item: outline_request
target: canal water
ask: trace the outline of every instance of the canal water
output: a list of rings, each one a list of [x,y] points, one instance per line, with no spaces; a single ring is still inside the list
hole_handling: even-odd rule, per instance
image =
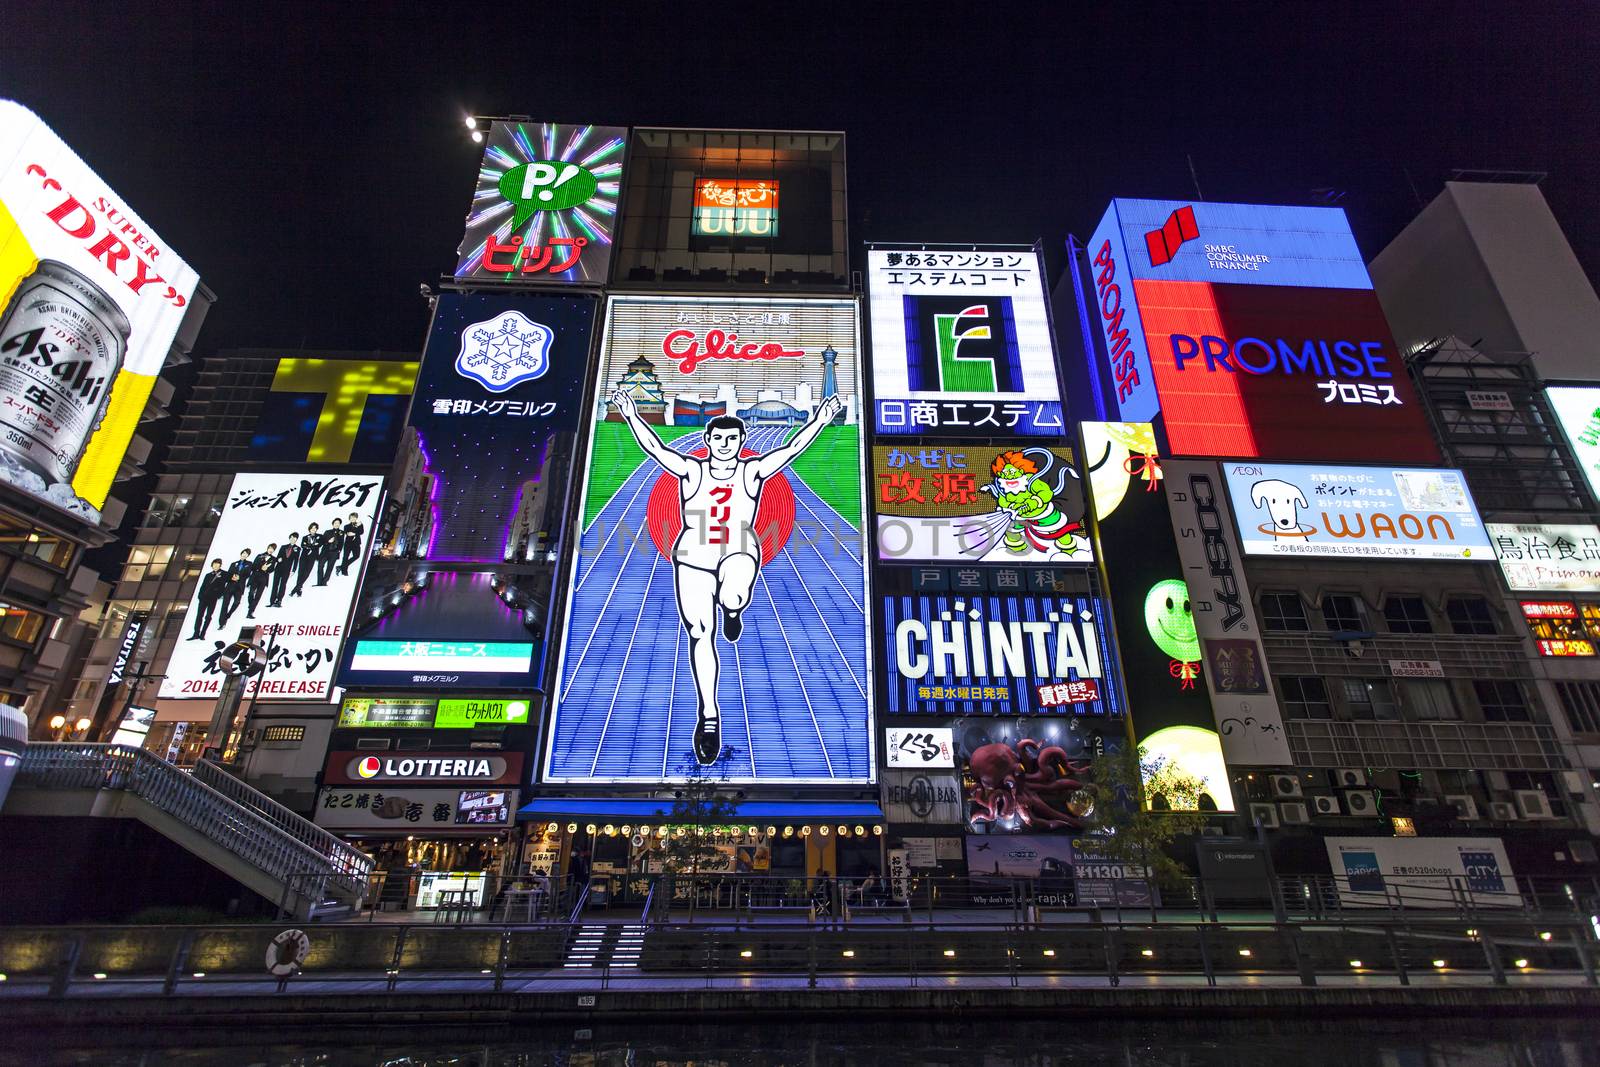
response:
[[[1537,1019],[1473,1020],[1342,1020],[1313,1025],[1271,1021],[1187,1023],[1028,1018],[927,1020],[865,1016],[857,1020],[836,1017],[807,1021],[754,1021],[744,1024],[608,1025],[586,1028],[564,1023],[493,1032],[382,1025],[364,1034],[195,1034],[190,1041],[170,1032],[142,1037],[124,1030],[114,1034],[20,1035],[13,1031],[0,1046],[0,1065],[126,1067],[536,1067],[807,1067],[824,1064],[859,1064],[873,1067],[932,1064],[953,1067],[1503,1067],[1600,1067],[1600,1019],[1586,1025]]]

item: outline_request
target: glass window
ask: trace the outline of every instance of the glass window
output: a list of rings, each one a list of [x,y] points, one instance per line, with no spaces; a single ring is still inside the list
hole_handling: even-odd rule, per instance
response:
[[[1517,682],[1494,680],[1474,680],[1473,687],[1486,721],[1499,722],[1531,722],[1531,714],[1520,686]]]
[[[1452,720],[1460,718],[1448,682],[1433,680],[1411,680],[1398,682],[1402,706],[1407,710],[1412,718],[1418,720]]]
[[[1398,706],[1386,680],[1346,679],[1342,683],[1344,701],[1353,718],[1366,720],[1383,719],[1391,720],[1399,718]]]
[[[1328,594],[1322,598],[1322,610],[1327,629],[1334,631],[1363,631],[1367,629],[1362,602],[1358,596],[1346,594]]]
[[[1298,593],[1291,592],[1264,592],[1261,597],[1262,624],[1266,630],[1299,631],[1304,632],[1310,629],[1303,602]]]
[[[1284,676],[1277,680],[1278,691],[1284,714],[1286,718],[1329,719],[1333,717],[1332,708],[1323,678],[1313,676]]]
[[[24,608],[0,602],[0,636],[31,645],[37,640],[43,628],[44,618],[37,613]]]
[[[1446,610],[1453,633],[1465,635],[1493,635],[1498,632],[1493,613],[1487,601],[1481,597],[1452,597],[1446,601]]]
[[[1433,629],[1424,600],[1420,596],[1402,595],[1390,595],[1384,603],[1385,620],[1390,633],[1431,633]]]
[[[1556,682],[1556,689],[1572,730],[1576,733],[1600,734],[1600,682]]]

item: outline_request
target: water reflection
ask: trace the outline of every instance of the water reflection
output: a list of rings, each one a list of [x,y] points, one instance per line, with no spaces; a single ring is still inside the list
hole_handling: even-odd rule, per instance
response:
[[[1102,1022],[1076,1018],[930,1022],[863,1016],[852,1020],[673,1026],[601,1024],[589,1029],[556,1022],[536,1030],[462,1031],[446,1027],[415,1027],[408,1040],[397,1028],[340,1037],[298,1034],[297,1043],[263,1049],[258,1035],[198,1035],[181,1047],[171,1034],[154,1035],[143,1048],[136,1035],[112,1047],[81,1047],[42,1034],[0,1052],[0,1065],[126,1067],[524,1067],[807,1067],[824,1064],[945,1065],[952,1067],[1470,1067],[1600,1067],[1600,1026],[1528,1020],[1492,1024],[1462,1020],[1357,1020],[1314,1026],[1257,1021],[1197,1024]]]

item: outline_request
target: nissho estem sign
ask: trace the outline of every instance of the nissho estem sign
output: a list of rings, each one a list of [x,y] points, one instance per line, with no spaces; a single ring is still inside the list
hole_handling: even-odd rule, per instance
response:
[[[1221,464],[1246,555],[1289,555],[1484,561],[1494,558],[1490,541],[1461,472],[1449,469],[1398,469],[1320,464],[1295,465],[1228,462]]]
[[[441,698],[438,702],[435,724],[436,728],[468,728],[479,725],[517,725],[529,722],[530,702],[526,699],[509,699],[475,698],[467,699]]]

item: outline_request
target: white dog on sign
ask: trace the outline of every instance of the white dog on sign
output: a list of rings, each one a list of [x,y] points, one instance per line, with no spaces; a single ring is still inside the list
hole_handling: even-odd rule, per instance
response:
[[[1260,531],[1281,537],[1303,537],[1315,531],[1314,527],[1300,522],[1297,509],[1310,506],[1306,497],[1298,486],[1280,479],[1270,479],[1253,483],[1251,490],[1251,500],[1254,506],[1266,509],[1270,521],[1259,526]]]

